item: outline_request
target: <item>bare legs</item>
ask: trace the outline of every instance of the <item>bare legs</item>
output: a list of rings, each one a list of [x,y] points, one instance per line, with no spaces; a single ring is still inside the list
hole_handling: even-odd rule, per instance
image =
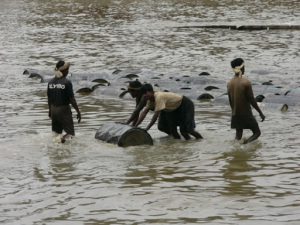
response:
[[[253,135],[244,141],[243,144],[246,144],[251,142],[257,139],[261,134],[261,132],[259,128],[254,128],[256,129],[251,129],[251,130],[253,133]],[[236,129],[236,135],[235,139],[237,140],[241,140],[243,133],[243,129]]]
[[[189,132],[186,131],[182,129],[180,129],[180,131],[181,135],[186,139],[184,140],[189,140],[191,139],[190,135],[192,135],[192,136],[196,138],[194,139],[201,139],[203,138],[200,133],[196,132],[198,131],[193,130]]]
[[[169,130],[171,130],[171,135],[176,139],[180,139],[180,136],[177,130],[177,129],[176,125],[175,127],[173,127]]]
[[[194,130],[191,132],[189,133],[197,139],[203,139],[202,135],[198,132]]]
[[[235,139],[237,140],[241,140],[243,133],[243,129],[236,129],[236,135]]]
[[[67,134],[63,135],[63,137],[61,139],[61,143],[65,143],[65,142],[68,138],[72,138],[72,135],[68,134]]]
[[[252,130],[253,134],[253,135],[246,140],[245,140],[244,144],[251,142],[257,139],[261,134],[261,132],[259,128]]]
[[[194,130],[189,132],[183,131],[185,130],[180,129],[180,133],[184,138],[185,140],[189,140],[191,139],[190,135],[191,135],[197,139],[201,139],[203,138],[201,134]],[[168,131],[167,129],[163,129],[162,127],[159,127],[159,130],[168,134],[169,135],[173,136],[175,139],[179,139],[181,138],[177,130],[177,126],[173,126],[175,127],[171,127]]]

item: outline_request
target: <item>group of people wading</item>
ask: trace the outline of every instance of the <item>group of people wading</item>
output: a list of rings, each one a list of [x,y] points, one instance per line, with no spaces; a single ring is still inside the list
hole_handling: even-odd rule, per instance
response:
[[[154,91],[152,85],[147,83],[143,85],[139,80],[129,82],[128,91],[132,97],[136,99],[136,105],[135,109],[126,123],[136,127],[141,124],[150,110],[155,112],[146,128],[147,132],[155,123],[158,119],[158,129],[163,132],[174,137],[176,139],[181,139],[176,127],[179,127],[180,134],[187,140],[191,139],[191,135],[196,139],[202,139],[201,134],[195,130],[196,126],[194,116],[194,103],[187,97],[179,94],[170,92]],[[253,94],[251,82],[244,76],[245,70],[244,59],[238,58],[231,61],[231,66],[234,72],[234,76],[229,82],[227,86],[229,101],[232,110],[231,123],[231,128],[236,130],[235,140],[241,140],[244,129],[250,129],[254,134],[242,143],[248,143],[257,139],[261,134],[257,121],[253,115],[251,106],[256,109],[263,122],[265,117],[257,104]],[[75,99],[71,81],[66,78],[69,71],[70,63],[61,61],[56,64],[55,71],[55,77],[49,81],[47,91],[49,111],[49,116],[52,122],[52,130],[55,134],[60,136],[65,131],[65,135],[61,136],[61,142],[63,143],[69,138],[75,135],[74,126],[70,104],[73,106],[77,113],[78,122],[81,122],[81,114]]]

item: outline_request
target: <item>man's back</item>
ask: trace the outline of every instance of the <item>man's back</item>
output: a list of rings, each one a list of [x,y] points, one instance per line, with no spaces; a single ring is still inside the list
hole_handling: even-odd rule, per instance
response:
[[[74,96],[73,91],[72,84],[69,80],[64,77],[62,78],[53,78],[50,82],[49,80],[48,86],[47,93],[50,103],[56,106],[67,105],[70,103],[70,98]]]
[[[230,100],[232,111],[232,115],[252,115],[251,104],[251,97],[253,97],[251,82],[247,79],[243,77],[234,77],[229,81],[228,86],[228,93]]]

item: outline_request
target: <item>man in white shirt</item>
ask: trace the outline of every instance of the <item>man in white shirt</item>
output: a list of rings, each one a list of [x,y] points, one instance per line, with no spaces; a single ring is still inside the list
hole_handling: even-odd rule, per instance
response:
[[[152,85],[148,84],[144,84],[142,88],[145,94],[145,98],[147,99],[147,104],[144,109],[139,118],[136,125],[137,127],[143,121],[150,109],[154,109],[154,114],[151,120],[146,129],[147,131],[151,128],[159,117],[158,128],[159,130],[171,135],[176,139],[180,139],[180,136],[177,131],[177,126],[179,126],[181,135],[187,140],[191,139],[190,135],[194,136],[197,140],[203,138],[199,132],[195,131],[194,109],[194,105],[192,101],[188,98],[184,96],[175,93],[169,92],[164,92],[158,91],[154,92]]]

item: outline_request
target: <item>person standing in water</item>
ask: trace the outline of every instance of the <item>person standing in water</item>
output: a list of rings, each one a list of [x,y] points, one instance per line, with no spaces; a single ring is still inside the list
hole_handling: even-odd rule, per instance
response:
[[[261,132],[257,122],[253,115],[252,111],[251,106],[258,112],[261,118],[261,121],[264,121],[265,117],[258,105],[254,97],[251,83],[248,79],[244,77],[245,69],[244,60],[240,58],[237,58],[231,61],[231,66],[234,72],[234,77],[228,82],[227,86],[229,101],[232,113],[231,120],[231,128],[236,129],[236,133],[235,140],[241,140],[243,133],[243,129],[250,129],[253,133],[253,135],[244,141],[244,144],[251,142],[257,139],[261,134]]]
[[[58,61],[55,68],[55,77],[49,81],[47,89],[48,104],[49,110],[49,118],[51,118],[52,124],[52,131],[57,134],[61,135],[63,130],[67,133],[61,137],[61,142],[64,143],[66,139],[75,136],[74,126],[70,104],[73,106],[77,113],[78,124],[81,120],[81,114],[74,96],[73,87],[71,81],[66,78],[69,71],[70,63],[63,61]]]
[[[145,84],[142,86],[142,90],[145,94],[144,95],[147,100],[147,104],[141,114],[136,124],[137,127],[144,119],[149,111],[149,110],[154,109],[154,114],[151,120],[146,129],[147,131],[151,128],[159,117],[158,128],[159,130],[173,136],[176,139],[180,139],[180,135],[179,135],[177,130],[177,126],[179,126],[181,135],[187,140],[191,139],[190,135],[194,136],[196,139],[200,139],[203,137],[195,130],[194,109],[194,105],[192,101],[188,98],[184,96],[175,93],[158,91],[154,92],[151,84]]]

